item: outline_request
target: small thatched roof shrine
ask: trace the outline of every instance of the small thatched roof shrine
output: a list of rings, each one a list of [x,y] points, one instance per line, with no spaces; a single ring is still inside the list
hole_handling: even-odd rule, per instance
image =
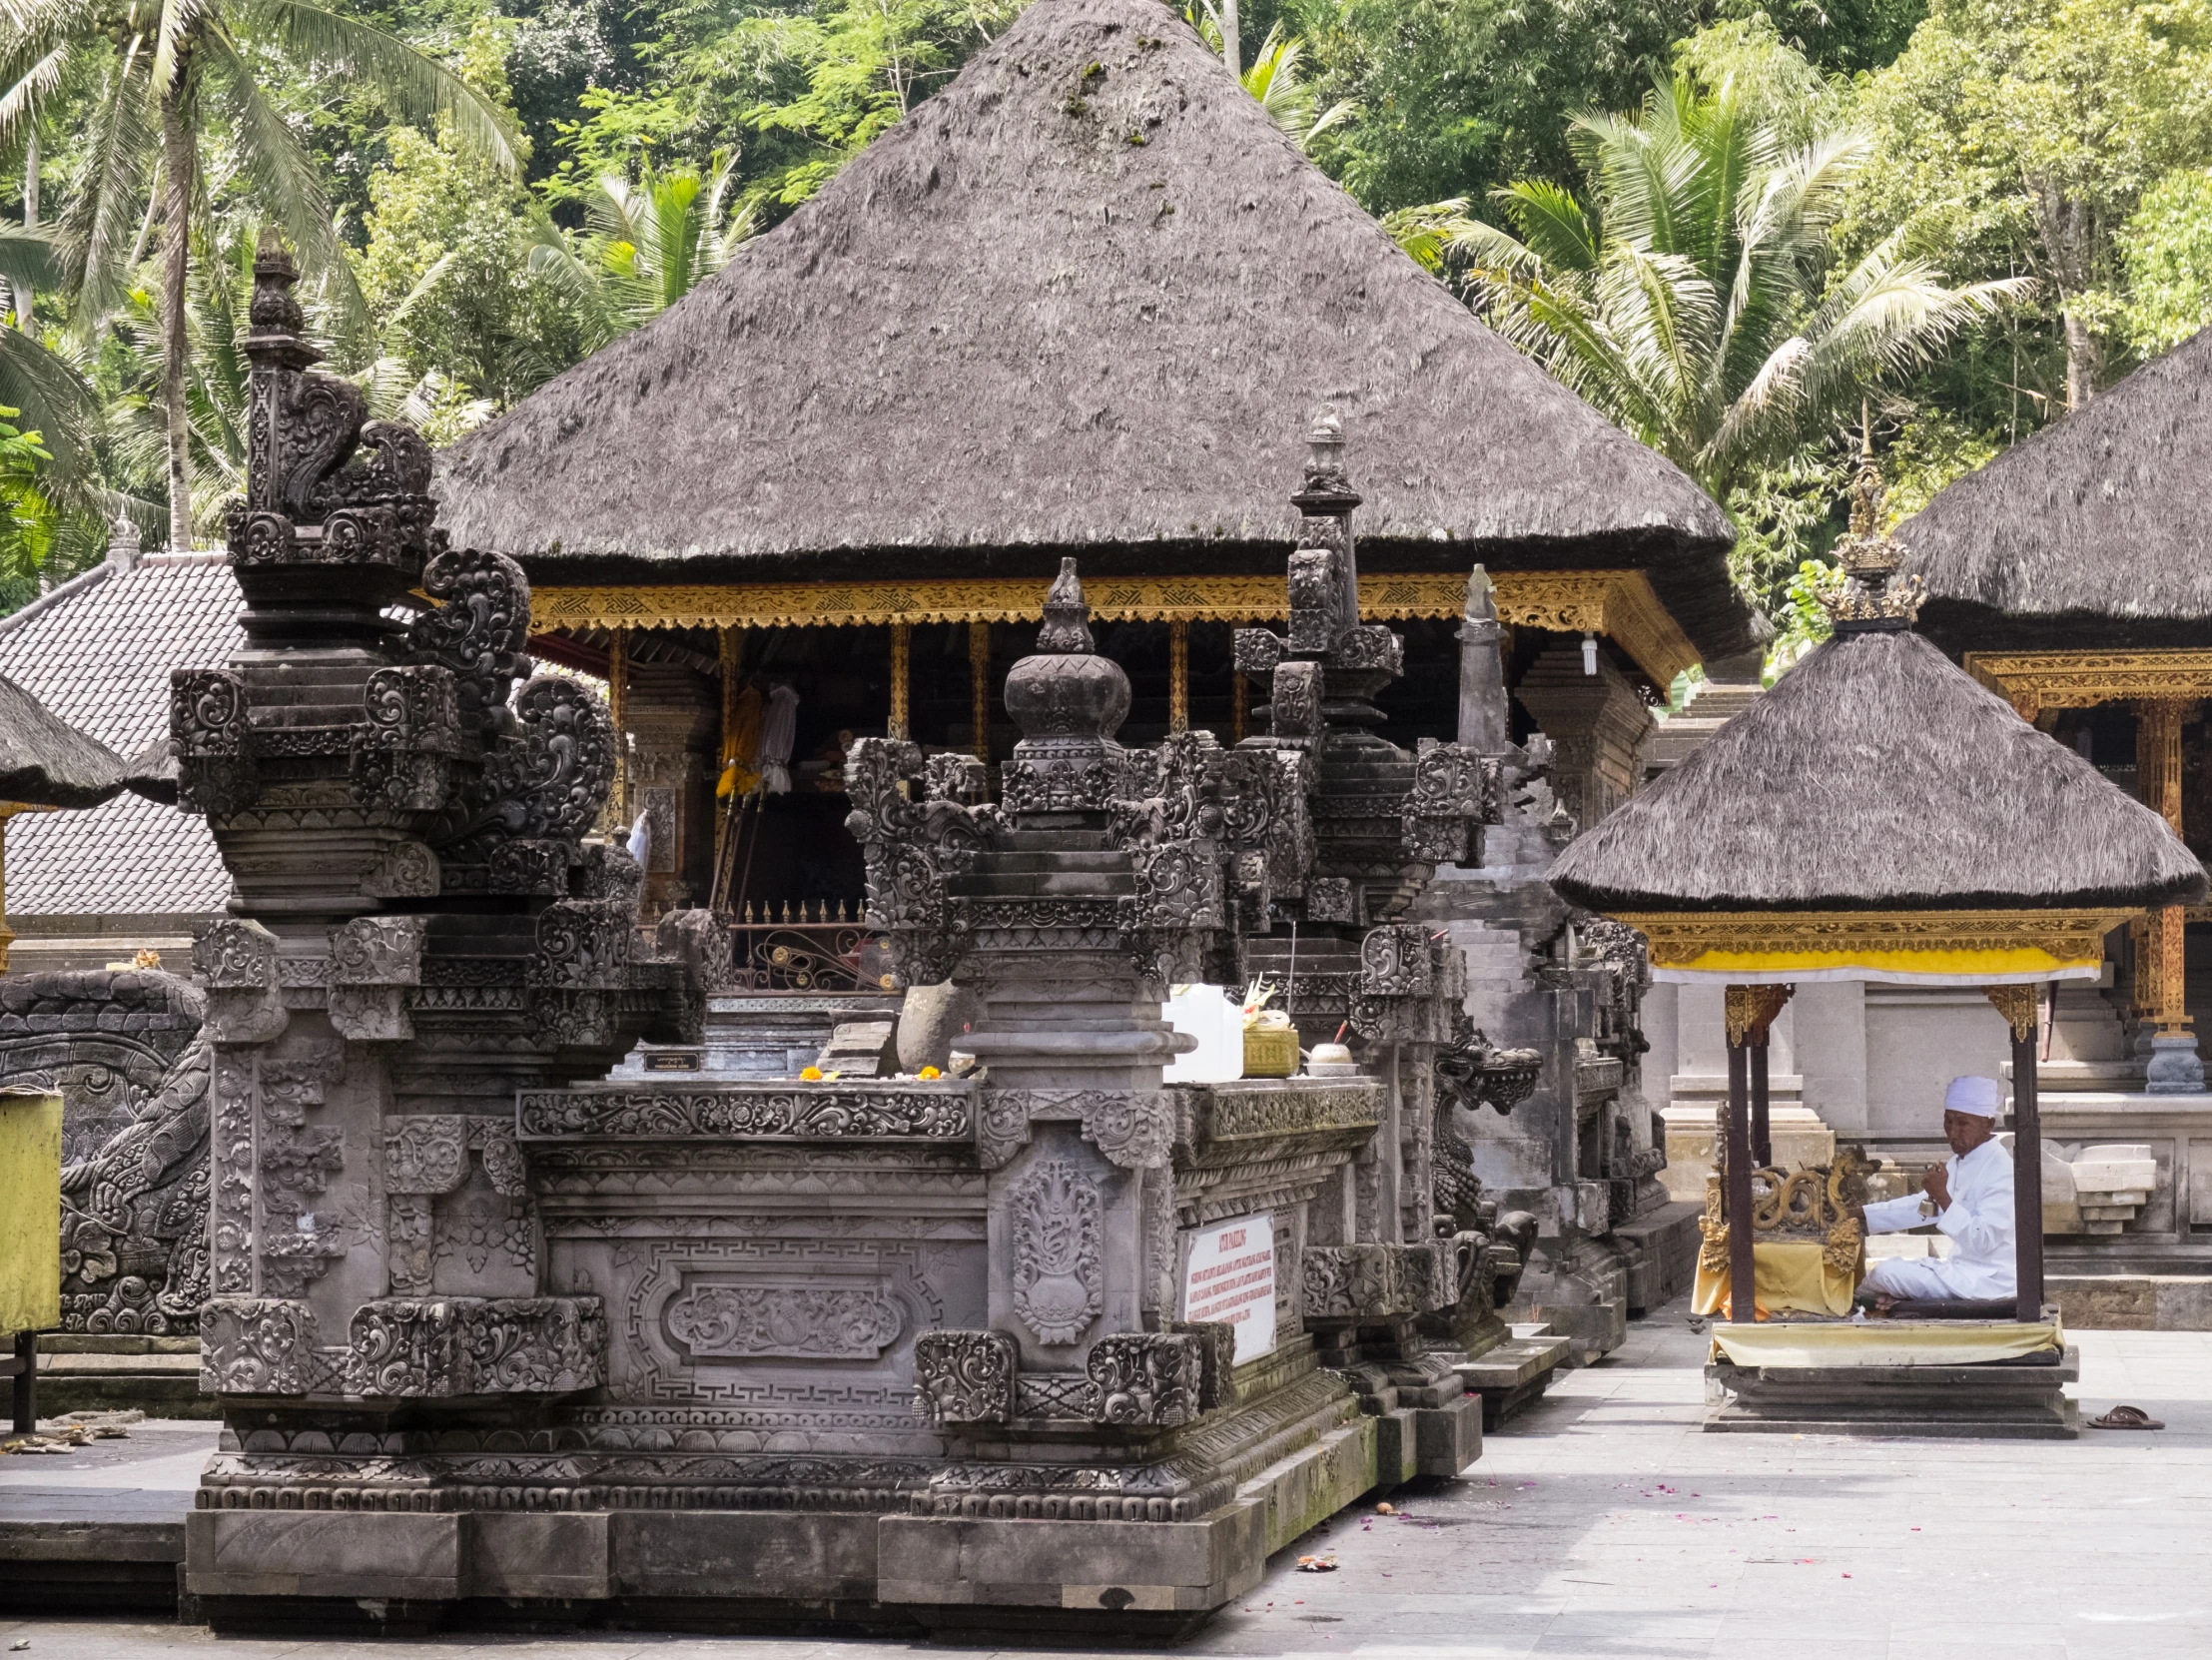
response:
[[[2202,646],[2212,621],[2212,517],[2206,482],[2212,478],[2212,330],[2142,368],[2079,410],[1947,486],[1894,532],[1907,551],[1905,569],[1920,576],[1928,592],[1920,626],[1948,650],[2031,650],[2036,648]]]
[[[125,763],[107,746],[60,719],[14,681],[0,675],[0,801],[34,807],[82,809],[100,805],[118,794],[125,786]]]
[[[860,156],[814,199],[658,320],[551,383],[443,457],[438,486],[452,539],[521,556],[537,582],[704,581],[1051,574],[1062,554],[1079,553],[1087,575],[1279,571],[1296,520],[1280,504],[1313,411],[1335,404],[1361,473],[1364,570],[1644,566],[1666,609],[1709,653],[1743,648],[1722,561],[1733,531],[1695,484],[1495,337],[1296,149],[1178,16],[1152,0],[1040,0],[951,84]]]
[[[2124,794],[2076,752],[2042,734],[1912,631],[1842,632],[1815,650],[1706,744],[1569,846],[1550,873],[1553,885],[1574,902],[1605,911],[1813,909],[1844,911],[2137,906],[2193,902],[2204,890],[2204,869],[2153,811]]]
[[[2126,795],[2078,752],[2051,739],[1910,629],[1921,598],[1912,580],[1895,581],[1902,550],[1877,531],[1881,483],[1870,459],[1861,473],[1851,535],[1839,548],[1849,580],[1830,605],[1838,631],[1701,749],[1564,849],[1549,878],[1564,898],[1636,924],[1651,938],[1654,969],[1667,977],[1778,983],[1834,977],[1986,985],[2097,974],[2104,934],[2131,913],[2201,901],[2206,872],[2159,813]]]

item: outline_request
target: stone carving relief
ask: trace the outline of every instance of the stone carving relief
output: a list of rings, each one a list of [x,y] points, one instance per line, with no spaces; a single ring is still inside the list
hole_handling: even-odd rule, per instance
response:
[[[986,1169],[1002,1169],[1031,1138],[1031,1126],[1038,1122],[1071,1122],[1118,1168],[1137,1170],[1165,1164],[1174,1134],[1174,1099],[1165,1092],[1040,1089],[984,1091],[978,1110],[978,1143]]]
[[[904,1323],[899,1305],[882,1286],[828,1288],[704,1281],[690,1285],[662,1314],[671,1335],[695,1357],[730,1358],[775,1357],[821,1359],[874,1360],[898,1339]]]
[[[916,1386],[913,1415],[921,1422],[935,1426],[1006,1423],[1015,1415],[1017,1341],[1009,1334],[989,1330],[943,1330],[923,1332],[916,1339],[914,1354]]]
[[[1013,1297],[1017,1313],[1042,1343],[1062,1344],[1077,1342],[1103,1309],[1102,1207],[1098,1187],[1073,1164],[1063,1159],[1042,1161],[1011,1189],[1008,1201],[1014,1251]]]
[[[530,1091],[519,1096],[520,1134],[531,1139],[582,1137],[764,1138],[837,1141],[860,1139],[966,1140],[972,1133],[970,1085],[957,1083],[938,1086],[751,1089],[722,1092],[666,1090]]]
[[[260,780],[253,736],[248,724],[246,690],[241,677],[225,670],[176,670],[171,685],[171,736],[179,767],[179,805],[186,810],[221,817],[244,812],[260,795]]]
[[[1093,1347],[1087,1364],[1091,1390],[1087,1415],[1095,1421],[1166,1427],[1181,1424],[1199,1415],[1199,1387],[1207,1343],[1195,1334],[1147,1333],[1105,1335]]]

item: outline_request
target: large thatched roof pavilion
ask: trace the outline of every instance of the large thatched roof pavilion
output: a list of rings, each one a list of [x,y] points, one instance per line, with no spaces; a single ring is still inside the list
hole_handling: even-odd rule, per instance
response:
[[[1895,533],[1927,589],[1926,632],[2019,713],[2137,791],[2201,858],[2212,853],[2212,523],[2206,513],[2206,478],[2212,475],[2212,330],[2146,366],[2086,406],[1940,492]],[[2169,905],[2137,929],[2127,964],[2133,1003],[2157,1028],[2152,1088],[2202,1089],[2203,1073],[2190,1034],[2195,1021],[2212,1015],[2212,986],[2202,974],[2193,999],[2187,965],[2191,929],[2200,948],[2212,944],[2206,914]]]
[[[1408,624],[1409,675],[1394,718],[1450,735],[1456,628],[1470,566],[1486,562],[1526,664],[1595,635],[1612,681],[1663,685],[1691,663],[1750,644],[1723,565],[1732,528],[1696,485],[1493,336],[1280,133],[1179,16],[1154,0],[1040,0],[958,77],[689,298],[543,389],[442,457],[438,488],[453,539],[515,554],[530,572],[545,649],[608,672],[628,725],[660,723],[664,736],[632,745],[634,789],[694,790],[647,750],[711,746],[713,681],[788,676],[801,694],[796,758],[834,762],[836,732],[904,727],[923,743],[990,748],[979,688],[1022,648],[1012,624],[1032,622],[1061,556],[1078,554],[1111,650],[1135,677],[1134,736],[1190,722],[1230,729],[1242,714],[1229,669],[1228,626],[1285,614],[1284,559],[1297,518],[1285,503],[1315,412],[1335,408],[1358,490],[1362,611]],[[698,838],[677,822],[653,861],[701,888]],[[703,727],[679,719],[684,696],[709,699]]]
[[[1772,1164],[1766,1121],[1765,1032],[1797,984],[1836,979],[1983,989],[2012,1028],[2017,1161],[2040,1171],[2035,1076],[2041,986],[2101,975],[2106,934],[2144,912],[2203,901],[2206,872],[2164,819],[2109,781],[2079,753],[2036,730],[1910,628],[1919,592],[1893,580],[1899,550],[1878,531],[1879,484],[1869,462],[1843,558],[1849,582],[1831,605],[1838,631],[1696,753],[1564,850],[1549,876],[1561,895],[1638,928],[1648,938],[1655,977],[1727,985],[1730,1081],[1725,1138],[1727,1244],[1735,1320],[1752,1318],[1752,1168]],[[2043,1301],[2040,1182],[2018,1183],[2019,1319],[2039,1319]]]

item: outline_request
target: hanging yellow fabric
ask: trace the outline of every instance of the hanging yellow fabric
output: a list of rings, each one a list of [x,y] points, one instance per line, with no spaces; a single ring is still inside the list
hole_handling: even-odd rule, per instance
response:
[[[1852,1269],[1840,1269],[1827,1260],[1825,1244],[1816,1240],[1785,1240],[1754,1243],[1755,1308],[1760,1319],[1779,1312],[1800,1312],[1843,1316],[1849,1313],[1856,1284],[1863,1271],[1863,1255]],[[1728,1306],[1731,1278],[1726,1262],[1708,1268],[1702,1256],[1694,1287],[1693,1312],[1703,1315],[1717,1314]]]
[[[764,701],[757,687],[748,686],[737,698],[725,735],[722,756],[723,768],[716,790],[718,800],[750,794],[761,782],[758,770],[759,748],[764,719]]]

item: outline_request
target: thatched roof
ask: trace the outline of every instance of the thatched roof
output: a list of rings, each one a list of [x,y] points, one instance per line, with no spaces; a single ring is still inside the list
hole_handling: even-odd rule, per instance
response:
[[[2207,330],[1971,474],[1954,481],[1894,532],[1930,592],[1921,627],[1947,646],[2136,640],[2143,644],[2201,645],[2212,608],[2212,332]]]
[[[1571,843],[1551,869],[1552,886],[1576,903],[1607,911],[1810,909],[1823,910],[2024,908],[2195,903],[2205,891],[2205,870],[2156,813],[2122,792],[2076,752],[2037,730],[1915,633],[1870,631],[1841,634],[1818,648],[1693,755]]]
[[[103,744],[61,720],[15,682],[0,675],[0,800],[58,808],[89,808],[113,798],[124,787],[125,769],[121,759]]]
[[[1401,569],[1643,566],[1676,619],[1713,656],[1742,649],[1745,624],[1722,567],[1731,525],[1684,473],[1613,426],[1482,326],[1288,141],[1179,17],[1154,0],[1040,0],[951,84],[859,156],[817,197],[654,323],[604,349],[441,457],[438,490],[452,539],[523,556],[537,582],[1051,573],[1069,552],[1092,574],[1280,570],[1297,517],[1288,505],[1313,413],[1333,402],[1343,416],[1364,566]]]

